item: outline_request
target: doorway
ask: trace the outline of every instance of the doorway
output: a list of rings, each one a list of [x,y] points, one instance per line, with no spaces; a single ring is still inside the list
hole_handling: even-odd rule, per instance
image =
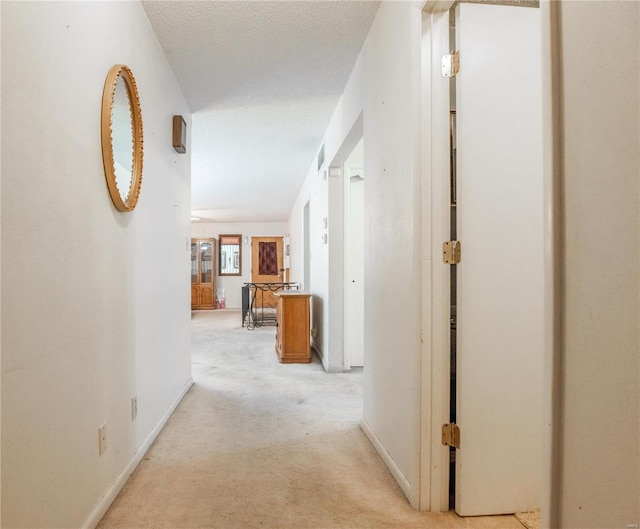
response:
[[[474,4],[461,2],[455,6],[455,13],[433,10],[428,17],[430,46],[424,68],[430,77],[429,112],[425,122],[432,135],[426,173],[431,174],[430,219],[432,267],[428,272],[432,281],[430,326],[432,331],[430,376],[433,400],[423,404],[431,410],[431,434],[423,440],[423,450],[431,449],[430,480],[421,487],[431,511],[448,510],[451,505],[460,515],[504,514],[540,507],[543,456],[544,332],[546,323],[543,309],[544,277],[543,241],[546,236],[543,207],[541,22],[538,7]],[[460,450],[450,450],[441,443],[441,425],[452,422],[460,429]],[[462,249],[459,265],[442,263],[442,243],[448,240],[458,240]],[[443,76],[443,56],[460,51],[460,72],[451,81]],[[450,138],[457,137],[457,144],[450,145]],[[450,502],[450,480],[454,499]],[[515,58],[502,56],[513,52]]]
[[[354,367],[364,366],[364,299],[365,281],[364,264],[365,240],[365,203],[364,196],[365,180],[363,126],[363,114],[360,113],[328,167],[328,217],[324,221],[329,233],[329,346],[336,361],[340,363],[339,371],[347,371]]]
[[[303,279],[302,290],[309,292],[311,292],[310,281],[310,264],[311,260],[310,249],[310,211],[309,209],[310,205],[307,201],[303,211],[303,257],[304,261],[303,266]]]

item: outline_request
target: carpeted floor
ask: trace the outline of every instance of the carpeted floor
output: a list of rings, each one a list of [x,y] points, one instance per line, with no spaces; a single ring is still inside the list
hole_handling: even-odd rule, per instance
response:
[[[319,363],[292,365],[279,365],[274,349],[275,327],[265,327],[250,331],[241,327],[239,310],[197,311],[192,318],[192,349],[194,386],[186,396],[99,525],[99,529],[133,528],[288,529],[423,528],[522,529],[522,525],[512,516],[487,517],[462,519],[451,513],[438,515],[415,512],[358,426],[362,413],[362,370],[341,374],[326,374]]]

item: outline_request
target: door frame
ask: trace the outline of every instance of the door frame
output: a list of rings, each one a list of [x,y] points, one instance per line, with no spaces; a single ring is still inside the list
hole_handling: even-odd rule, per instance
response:
[[[423,183],[421,211],[432,213],[423,215],[422,226],[423,253],[422,282],[423,313],[422,322],[424,339],[421,354],[421,448],[419,509],[442,513],[448,510],[448,486],[449,478],[448,449],[441,444],[441,425],[448,422],[449,408],[449,272],[446,266],[441,266],[441,245],[449,236],[448,186],[449,164],[449,82],[441,76],[440,58],[449,52],[449,10],[454,0],[425,0],[422,12],[422,129],[423,133],[422,160]],[[543,0],[540,5],[542,39],[543,191],[544,372],[543,390],[544,412],[542,488],[541,493],[542,527],[552,526],[551,521],[557,519],[552,500],[556,487],[552,478],[557,461],[560,412],[558,380],[561,366],[560,278],[556,271],[560,261],[561,219],[559,179],[553,177],[558,172],[556,151],[559,139],[559,105],[561,99],[557,86],[559,59],[552,59],[552,52],[559,53],[558,37],[555,30],[558,20],[558,6]]]
[[[329,238],[329,319],[327,323],[329,330],[329,348],[335,351],[339,351],[336,358],[341,358],[340,366],[330,366],[330,371],[342,372],[351,369],[346,343],[347,306],[348,300],[346,277],[348,272],[347,257],[347,232],[346,211],[347,183],[348,178],[344,166],[345,162],[353,150],[364,137],[364,120],[362,111],[354,122],[340,147],[328,166],[328,223],[327,227]]]
[[[449,239],[449,198],[448,179],[450,163],[449,158],[449,82],[439,72],[438,58],[449,53],[449,10],[454,0],[427,1],[422,14],[422,127],[423,131],[422,158],[423,181],[421,199],[421,210],[429,213],[422,216],[423,257],[421,294],[423,302],[422,323],[424,338],[421,353],[421,441],[419,509],[435,512],[449,511],[448,485],[449,477],[449,450],[441,444],[440,427],[449,420],[449,379],[450,365],[449,352],[450,344],[449,301],[450,279],[448,267],[438,265],[442,241]]]
[[[310,264],[310,203],[308,200],[303,209],[303,274],[302,289],[311,293],[310,284],[311,269]]]

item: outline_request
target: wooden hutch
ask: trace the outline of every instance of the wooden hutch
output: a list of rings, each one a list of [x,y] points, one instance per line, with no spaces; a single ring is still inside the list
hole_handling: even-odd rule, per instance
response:
[[[215,309],[215,271],[216,239],[211,238],[209,239],[191,239],[191,309]]]

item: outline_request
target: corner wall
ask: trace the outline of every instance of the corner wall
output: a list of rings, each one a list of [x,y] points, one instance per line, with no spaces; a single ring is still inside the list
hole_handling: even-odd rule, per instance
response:
[[[325,135],[325,160],[333,160],[361,114],[363,118],[365,172],[365,349],[363,426],[414,506],[418,503],[420,411],[420,294],[421,221],[420,208],[420,59],[421,21],[420,2],[383,2]],[[317,345],[326,371],[342,371],[343,351],[331,347],[333,328],[329,328],[330,276],[342,277],[338,270],[331,270],[329,256],[331,241],[323,245],[323,218],[328,217],[330,238],[332,218],[328,188],[330,176],[325,180],[313,162],[289,219],[292,254],[292,280],[301,282],[304,271],[302,228],[305,203],[310,203],[311,291],[314,296],[314,324],[318,330]]]
[[[2,309],[2,527],[78,527],[95,525],[190,383],[189,217],[190,203],[190,155],[178,155],[171,147],[172,114],[183,114],[190,130],[190,112],[139,2],[2,2],[2,8]],[[116,63],[128,64],[135,75],[140,95],[144,128],[144,168],[140,199],[134,213],[120,213],[112,206],[105,181],[101,151],[100,124],[102,90],[108,70]],[[107,424],[107,452],[99,457],[97,429]],[[131,421],[131,397],[138,398],[138,419]]]

